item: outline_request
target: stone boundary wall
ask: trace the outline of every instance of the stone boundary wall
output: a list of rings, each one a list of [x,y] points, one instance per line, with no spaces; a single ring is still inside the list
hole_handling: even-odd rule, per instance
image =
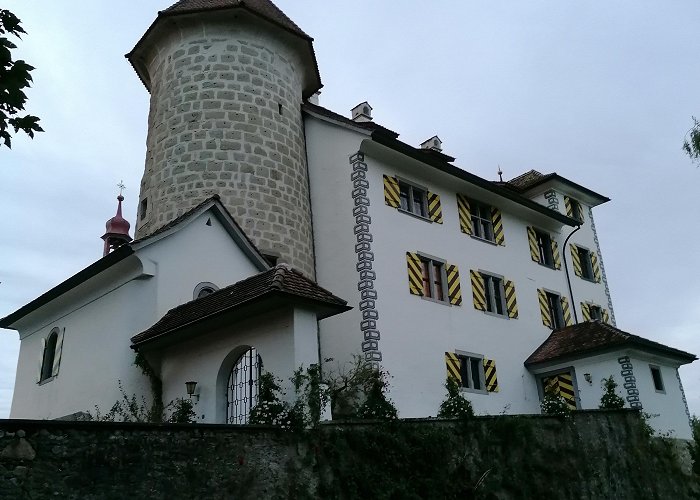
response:
[[[326,423],[320,429],[294,434],[267,427],[194,424],[147,424],[20,420],[0,420],[0,498],[78,498],[82,499],[163,498],[490,498],[635,499],[690,498],[700,494],[695,477],[683,472],[677,461],[677,449],[666,440],[649,440],[643,433],[638,411],[577,411],[572,417],[514,416],[479,417],[466,421],[414,419],[389,423],[365,422]]]

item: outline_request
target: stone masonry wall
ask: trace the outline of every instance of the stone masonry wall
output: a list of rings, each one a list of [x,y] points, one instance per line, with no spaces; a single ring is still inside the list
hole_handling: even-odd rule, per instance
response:
[[[204,20],[188,19],[158,37],[148,39],[154,45],[146,62],[151,82],[151,93],[145,169],[141,184],[136,237],[146,236],[215,193],[219,194],[223,203],[262,252],[278,256],[313,279],[314,273],[311,217],[303,124],[300,108],[302,97],[302,76],[298,72],[301,65],[296,54],[268,28],[256,27],[253,21],[219,20],[209,17]],[[145,217],[141,216],[143,199],[147,205]]]
[[[630,410],[577,412],[570,418],[531,416],[480,417],[466,421],[410,420],[389,423],[329,423],[314,431],[287,433],[271,428],[237,426],[0,420],[0,498],[136,499],[221,498],[326,498],[517,499],[521,498],[574,499],[632,499],[699,498],[697,479],[679,466],[673,446],[666,441],[651,440],[643,434],[638,414]]]

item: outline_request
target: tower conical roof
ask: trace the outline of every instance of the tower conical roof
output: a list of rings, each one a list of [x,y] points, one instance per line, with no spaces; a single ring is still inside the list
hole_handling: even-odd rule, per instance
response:
[[[276,24],[307,39],[312,39],[302,30],[274,4],[268,0],[181,0],[170,6],[159,13],[163,15],[188,13],[237,7],[243,7]]]

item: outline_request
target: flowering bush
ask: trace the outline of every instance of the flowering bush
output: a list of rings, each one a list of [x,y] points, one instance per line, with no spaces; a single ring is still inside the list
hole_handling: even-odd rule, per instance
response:
[[[448,377],[445,385],[448,394],[446,399],[441,403],[438,415],[439,418],[459,418],[461,419],[473,417],[474,413],[471,403],[461,395],[459,385],[455,379],[451,377]]]
[[[357,417],[361,419],[368,419],[391,420],[398,419],[397,410],[393,404],[386,396],[386,392],[388,385],[385,372],[378,370],[374,370],[374,376],[367,381],[365,394],[366,398],[357,411]]]
[[[565,416],[571,413],[571,410],[566,401],[561,395],[552,393],[546,393],[540,405],[542,413],[546,415],[559,416]]]
[[[615,392],[618,385],[611,374],[608,378],[604,378],[601,382],[605,391],[601,398],[599,408],[602,409],[619,409],[624,407],[625,403],[624,399]]]

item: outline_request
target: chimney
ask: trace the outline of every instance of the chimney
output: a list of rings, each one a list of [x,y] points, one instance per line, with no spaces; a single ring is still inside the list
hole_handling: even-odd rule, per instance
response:
[[[437,135],[436,135],[425,141],[420,145],[421,149],[432,150],[439,152],[442,152],[442,142]]]
[[[352,116],[352,120],[356,122],[372,122],[371,110],[372,112],[372,108],[366,101],[361,103],[354,107],[351,111]]]

